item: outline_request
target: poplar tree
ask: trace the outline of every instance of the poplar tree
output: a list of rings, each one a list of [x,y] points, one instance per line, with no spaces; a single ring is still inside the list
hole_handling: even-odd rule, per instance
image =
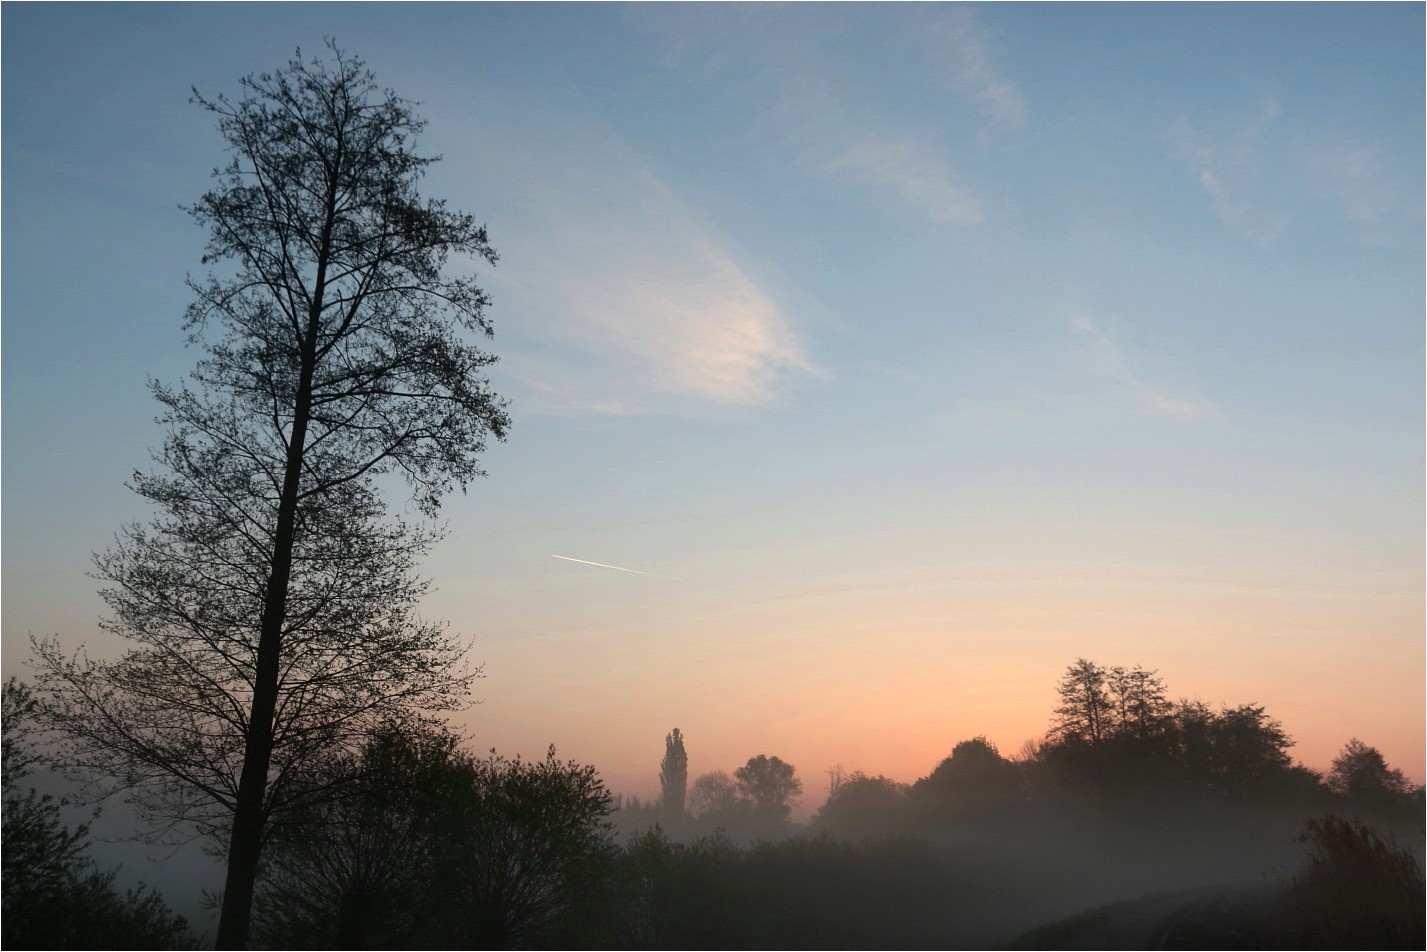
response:
[[[687,786],[687,770],[688,760],[683,741],[683,736],[678,728],[674,728],[666,737],[666,752],[661,764],[660,778],[661,788],[661,801],[663,809],[671,821],[679,821],[684,817]]]
[[[208,232],[206,279],[193,280],[185,330],[204,353],[186,386],[152,385],[168,430],[154,472],[136,474],[131,486],[158,513],[149,524],[128,526],[95,565],[113,616],[106,623],[133,646],[115,662],[63,655],[54,640],[37,644],[51,725],[68,734],[70,763],[110,775],[155,816],[195,824],[227,848],[227,873],[217,940],[220,949],[246,946],[259,861],[267,830],[303,796],[292,779],[319,754],[358,747],[379,723],[458,706],[469,688],[460,643],[415,613],[424,586],[414,566],[439,533],[429,527],[444,495],[481,474],[477,461],[489,438],[504,439],[509,415],[482,372],[496,359],[473,342],[491,333],[487,295],[470,279],[445,273],[450,256],[495,263],[485,229],[470,216],[418,195],[417,183],[436,158],[416,152],[415,138],[424,125],[409,102],[380,87],[363,63],[330,43],[323,59],[296,57],[282,70],[246,77],[239,100],[194,94],[194,101],[214,115],[230,158],[189,212]],[[385,499],[403,480],[411,493],[416,521],[394,517]]]

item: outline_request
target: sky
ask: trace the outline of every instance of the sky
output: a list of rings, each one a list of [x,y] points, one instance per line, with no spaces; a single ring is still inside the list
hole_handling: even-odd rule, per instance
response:
[[[42,5],[3,7],[3,324],[3,668],[23,676],[30,632],[112,655],[89,559],[146,508],[124,485],[163,438],[146,380],[180,380],[197,358],[179,328],[205,235],[181,209],[205,191],[223,144],[190,89],[212,96],[333,36],[430,120],[421,146],[444,156],[422,188],[485,222],[500,263],[452,262],[491,292],[495,389],[511,399],[512,433],[482,457],[488,476],[443,507],[449,534],[424,566],[435,587],[422,610],[470,640],[478,703],[455,717],[476,748],[593,762],[616,792],[652,796],[668,730],[684,731],[692,776],[768,753],[795,764],[807,788],[799,816],[820,804],[832,765],[914,782],[964,739],[984,734],[1010,755],[1049,727],[1058,677],[1076,658],[1157,669],[1174,697],[1264,705],[1296,741],[1295,758],[1323,770],[1350,736],[1374,745],[1417,782],[1424,780],[1423,9],[1419,4],[1287,5]]]

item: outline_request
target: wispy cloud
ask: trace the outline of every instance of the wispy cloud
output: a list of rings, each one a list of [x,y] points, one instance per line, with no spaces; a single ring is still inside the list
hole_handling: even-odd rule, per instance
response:
[[[926,25],[926,34],[936,61],[953,87],[965,96],[981,113],[988,123],[982,133],[987,136],[1020,130],[1024,125],[1026,114],[1024,98],[1018,86],[1005,76],[991,54],[987,36],[970,9],[962,7],[946,10],[931,18]]]
[[[1421,221],[1421,186],[1408,184],[1414,173],[1390,152],[1348,134],[1298,127],[1283,118],[1277,98],[1264,94],[1252,112],[1235,117],[1180,117],[1165,136],[1186,164],[1186,171],[1208,198],[1214,213],[1225,223],[1253,241],[1268,245],[1287,235],[1317,233],[1375,244],[1390,244]]]
[[[626,250],[606,267],[573,268],[558,283],[577,325],[575,331],[590,347],[607,348],[632,358],[648,373],[644,383],[650,391],[728,404],[759,404],[771,399],[776,381],[786,373],[811,369],[786,318],[769,296],[743,271],[720,242],[695,226],[679,232],[657,249],[630,233],[614,237]]]
[[[1026,108],[1021,92],[996,64],[988,37],[970,9],[955,8],[928,15],[916,10],[879,22],[900,27],[889,41],[899,50],[905,69],[921,70],[920,82],[935,93],[924,104],[909,106],[900,87],[837,51],[847,31],[861,28],[858,12],[808,14],[798,8],[685,8],[643,10],[636,19],[669,42],[671,66],[695,75],[700,82],[719,81],[747,89],[759,99],[765,119],[758,129],[760,147],[773,142],[799,168],[834,179],[893,211],[908,210],[934,223],[971,227],[984,219],[984,203],[963,167],[965,153],[1025,124]]]
[[[1069,320],[1069,328],[1088,343],[1091,371],[1118,386],[1131,396],[1142,412],[1155,416],[1184,420],[1196,419],[1206,415],[1206,408],[1196,400],[1170,396],[1147,383],[1132,371],[1120,346],[1084,315],[1074,315]]]
[[[721,406],[750,406],[770,401],[785,381],[815,371],[787,314],[747,267],[737,243],[722,235],[608,128],[570,118],[544,116],[541,130],[524,137],[507,126],[502,143],[482,142],[477,153],[483,163],[503,162],[516,167],[497,177],[524,185],[505,219],[490,222],[504,258],[490,279],[505,313],[521,314],[519,335],[507,344],[501,374],[517,378],[529,391],[526,407],[560,413],[633,414],[698,412]],[[559,137],[559,148],[547,148],[547,136]]]
[[[1273,96],[1263,96],[1254,115],[1229,129],[1208,131],[1182,116],[1170,129],[1167,138],[1186,162],[1188,173],[1209,198],[1212,208],[1222,221],[1255,241],[1273,241],[1287,225],[1284,215],[1266,206],[1254,196],[1264,162],[1265,140],[1280,111],[1279,101]]]
[[[1406,177],[1381,148],[1344,137],[1333,138],[1320,136],[1300,146],[1309,188],[1348,222],[1359,239],[1375,244],[1389,243],[1407,223],[1420,221],[1422,208],[1420,193],[1414,195],[1405,182]]]
[[[1400,198],[1393,184],[1382,179],[1377,149],[1346,143],[1340,143],[1322,149],[1311,157],[1311,165],[1323,178],[1330,193],[1339,200],[1348,219],[1359,222],[1376,222],[1397,205]]]
[[[968,225],[981,223],[982,214],[979,202],[966,188],[958,183],[954,172],[944,160],[914,141],[875,141],[869,140],[851,146],[827,166],[828,171],[847,174],[863,183],[888,192],[903,204],[916,210],[932,221]]]

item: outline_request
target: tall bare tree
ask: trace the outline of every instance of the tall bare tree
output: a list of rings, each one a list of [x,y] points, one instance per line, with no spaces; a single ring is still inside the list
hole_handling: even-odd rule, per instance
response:
[[[152,386],[170,433],[156,457],[161,472],[136,475],[132,487],[160,513],[148,527],[130,526],[96,563],[113,616],[108,626],[138,645],[114,663],[64,657],[54,642],[39,644],[52,723],[70,734],[73,758],[138,791],[151,809],[227,838],[228,866],[218,937],[219,948],[246,945],[257,868],[267,826],[286,805],[284,778],[325,746],[356,743],[372,725],[411,710],[448,709],[464,695],[470,673],[461,670],[459,645],[414,613],[424,585],[412,572],[436,533],[392,517],[382,498],[393,477],[404,477],[421,516],[434,516],[445,493],[474,479],[487,437],[504,438],[509,417],[481,371],[496,359],[472,342],[491,333],[487,296],[471,279],[444,274],[450,255],[495,263],[483,226],[417,193],[418,180],[436,158],[418,154],[413,141],[424,125],[408,102],[379,87],[362,63],[330,44],[325,59],[294,58],[283,70],[247,77],[240,99],[193,97],[214,115],[231,157],[190,212],[210,232],[204,262],[216,270],[193,288],[185,329],[206,351],[185,387]]]

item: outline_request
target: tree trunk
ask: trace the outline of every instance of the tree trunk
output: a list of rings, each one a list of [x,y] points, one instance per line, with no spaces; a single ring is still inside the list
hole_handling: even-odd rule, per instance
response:
[[[224,894],[217,937],[217,949],[246,949],[255,884],[265,827],[264,804],[271,754],[281,652],[281,633],[285,618],[294,543],[296,507],[310,401],[312,370],[305,357],[278,516],[273,562],[263,612],[250,718],[231,834]]]
[[[255,885],[266,822],[264,805],[272,748],[281,654],[281,639],[290,581],[302,463],[309,420],[319,332],[332,227],[334,202],[329,194],[327,221],[323,233],[314,291],[309,309],[308,324],[300,355],[301,366],[275,534],[273,560],[262,616],[250,718],[231,834],[224,893],[216,942],[217,949],[247,949]]]

